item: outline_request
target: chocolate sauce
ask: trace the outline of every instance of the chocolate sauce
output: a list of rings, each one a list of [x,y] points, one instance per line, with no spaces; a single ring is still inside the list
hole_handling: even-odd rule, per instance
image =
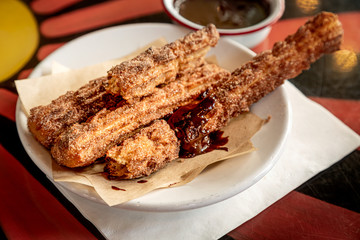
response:
[[[111,186],[111,187],[113,190],[117,190],[126,191],[125,189],[119,188],[115,186]]]
[[[228,29],[242,28],[254,25],[265,19],[270,13],[270,6],[268,1],[262,0],[175,0],[174,5],[175,9],[185,18],[195,23],[205,26],[210,23],[213,23],[217,28]]]
[[[146,183],[148,181],[146,180],[141,180],[137,181],[137,183]]]
[[[193,157],[197,155],[217,149],[224,150],[228,149],[223,147],[228,141],[228,137],[223,137],[223,131],[218,131],[211,133],[207,132],[203,127],[208,121],[208,115],[215,106],[215,97],[209,96],[202,99],[199,99],[192,103],[182,107],[175,111],[168,120],[169,125],[175,132],[177,137],[181,142],[180,157]]]

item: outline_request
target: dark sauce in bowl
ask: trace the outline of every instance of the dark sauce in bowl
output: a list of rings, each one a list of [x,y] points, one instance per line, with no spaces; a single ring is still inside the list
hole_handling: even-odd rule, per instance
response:
[[[174,0],[174,8],[185,18],[195,23],[205,26],[210,23],[213,23],[218,29],[232,29],[248,27],[257,24],[269,16],[270,12],[270,4],[265,0]]]

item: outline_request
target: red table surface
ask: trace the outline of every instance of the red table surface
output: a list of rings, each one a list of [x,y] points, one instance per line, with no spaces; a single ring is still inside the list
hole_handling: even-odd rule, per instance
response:
[[[2,146],[0,146],[0,209],[0,226],[9,239],[92,239],[97,238],[81,223],[39,182],[25,169],[21,163]],[[293,191],[286,196],[252,219],[232,231],[228,235],[235,239],[360,239],[360,214],[319,200],[297,192]],[[360,101],[352,100],[314,97],[313,100],[324,106],[355,131],[360,134]],[[268,39],[253,50],[257,52],[270,48],[275,41],[283,39],[287,33],[292,32],[299,26],[305,22],[306,18],[300,18],[281,21],[274,25],[271,33]],[[359,53],[360,34],[355,34],[359,27],[354,22],[360,23],[360,12],[339,14],[345,30],[345,37],[344,46],[351,47]],[[0,114],[10,120],[15,122],[15,110],[17,95],[5,89],[0,89]],[[50,12],[79,0],[70,0],[62,1],[63,6],[44,4],[40,7],[35,4],[43,1],[34,1],[32,8],[39,12]],[[161,6],[155,4],[151,9],[142,6],[139,11],[128,14],[127,18],[159,11]],[[53,50],[63,44],[47,45],[38,51],[38,58],[42,59]],[[43,25],[41,30],[47,34],[62,34],[60,33],[53,33]],[[90,25],[79,23],[78,27],[86,28]],[[120,21],[117,19],[108,19],[103,22]],[[131,3],[127,2],[131,9],[136,9]],[[46,24],[59,24],[55,20]],[[105,4],[101,7],[108,10],[109,6]],[[64,28],[65,32],[71,30]]]

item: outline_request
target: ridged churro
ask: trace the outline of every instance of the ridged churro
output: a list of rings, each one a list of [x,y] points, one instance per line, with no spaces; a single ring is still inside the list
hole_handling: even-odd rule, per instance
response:
[[[38,106],[30,110],[30,115],[28,119],[28,128],[35,138],[43,145],[47,148],[50,148],[53,144],[56,138],[64,131],[73,124],[85,121],[90,117],[102,109],[115,107],[120,104],[122,97],[109,94],[105,91],[105,87],[108,81],[106,77],[102,77],[91,81],[76,91],[70,91],[54,100],[50,104],[43,106]]]
[[[109,84],[107,88],[109,92],[115,95],[120,95],[125,99],[129,101],[134,98],[150,95],[157,85],[175,80],[176,76],[178,72],[187,68],[187,63],[193,63],[193,60],[203,58],[209,49],[217,44],[219,38],[219,34],[214,25],[210,25],[200,30],[190,33],[184,37],[159,48],[151,48],[131,60],[123,62],[119,65],[115,66],[108,71]]]
[[[178,122],[173,122],[174,127],[178,137],[181,141],[182,148],[190,153],[197,153],[203,149],[202,142],[203,137],[225,126],[231,118],[249,110],[250,106],[275,89],[279,86],[287,79],[294,78],[324,54],[333,52],[339,49],[342,41],[343,29],[336,15],[328,12],[323,12],[307,22],[305,25],[301,26],[295,34],[288,36],[284,41],[276,42],[271,50],[265,51],[254,57],[255,58],[232,72],[231,77],[225,81],[220,82],[218,86],[214,87],[212,93],[200,103],[196,109],[192,110],[195,113],[188,112],[185,117]],[[192,115],[197,118],[201,115],[202,121],[198,121],[194,124]],[[204,106],[211,106],[211,109]]]
[[[112,147],[118,144],[124,140],[135,130],[156,120],[164,117],[170,114],[179,107],[187,104],[195,99],[201,94],[212,86],[220,81],[229,77],[230,73],[214,64],[205,64],[182,76],[177,80],[170,83],[161,88],[156,88],[151,95],[144,97],[140,100],[133,103],[122,106],[112,111],[105,109],[96,114],[91,120],[80,124],[76,123],[70,127],[58,137],[51,149],[51,154],[58,164],[69,167],[77,167],[89,165],[102,156]]]
[[[53,102],[49,106],[34,108],[29,119],[29,129],[40,142],[51,149],[52,156],[58,164],[72,168],[86,166],[105,156],[108,162],[105,169],[109,176],[126,179],[136,178],[146,176],[163,167],[170,161],[178,157],[179,146],[190,155],[199,154],[206,148],[203,139],[226,125],[230,119],[250,109],[251,105],[281,85],[285,80],[296,77],[324,54],[338,50],[342,41],[343,30],[337,16],[331,13],[322,12],[299,28],[295,34],[289,36],[283,41],[275,43],[272,49],[258,54],[251,60],[230,73],[214,64],[205,63],[203,57],[208,47],[216,44],[218,37],[215,27],[211,26],[158,49],[151,49],[130,61],[112,68],[106,77],[95,80],[77,91],[68,93]],[[161,119],[169,116],[168,123]]]
[[[56,138],[72,124],[78,123],[86,120],[104,108],[112,108],[124,103],[123,99],[116,91],[118,83],[122,86],[122,91],[125,91],[132,96],[126,100],[129,102],[137,101],[139,96],[149,95],[155,90],[157,85],[162,84],[166,84],[175,80],[178,73],[188,69],[192,69],[205,63],[204,57],[210,47],[215,45],[219,38],[216,28],[212,25],[201,30],[188,34],[183,38],[159,48],[150,48],[133,59],[122,63],[112,68],[109,72],[109,76],[105,76],[91,81],[76,91],[70,91],[56,99],[46,106],[39,106],[31,109],[28,121],[28,126],[31,132],[38,141],[48,149],[52,146]]]
[[[150,175],[152,173],[164,167],[171,161],[179,157],[180,142],[176,137],[174,131],[169,126],[165,120],[154,120],[156,121],[149,126],[142,129],[132,137],[128,138],[119,145],[114,147],[107,152],[106,157],[107,164],[104,169],[111,177],[115,177],[121,179],[132,179]]]

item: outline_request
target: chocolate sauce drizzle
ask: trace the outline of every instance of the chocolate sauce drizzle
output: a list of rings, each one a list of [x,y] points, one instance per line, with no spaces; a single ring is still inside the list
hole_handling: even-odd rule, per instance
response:
[[[111,187],[113,190],[122,191],[126,191],[126,189],[123,189],[115,186],[111,186]]]
[[[224,146],[228,141],[228,137],[223,137],[223,131],[208,132],[202,128],[208,121],[208,114],[215,106],[215,98],[211,96],[202,96],[194,102],[180,108],[172,114],[168,121],[168,123],[175,132],[177,137],[181,142],[180,157],[188,158],[211,151],[216,149],[221,150],[229,150]]]
[[[137,181],[137,183],[145,183],[149,181],[146,180],[141,180]]]

